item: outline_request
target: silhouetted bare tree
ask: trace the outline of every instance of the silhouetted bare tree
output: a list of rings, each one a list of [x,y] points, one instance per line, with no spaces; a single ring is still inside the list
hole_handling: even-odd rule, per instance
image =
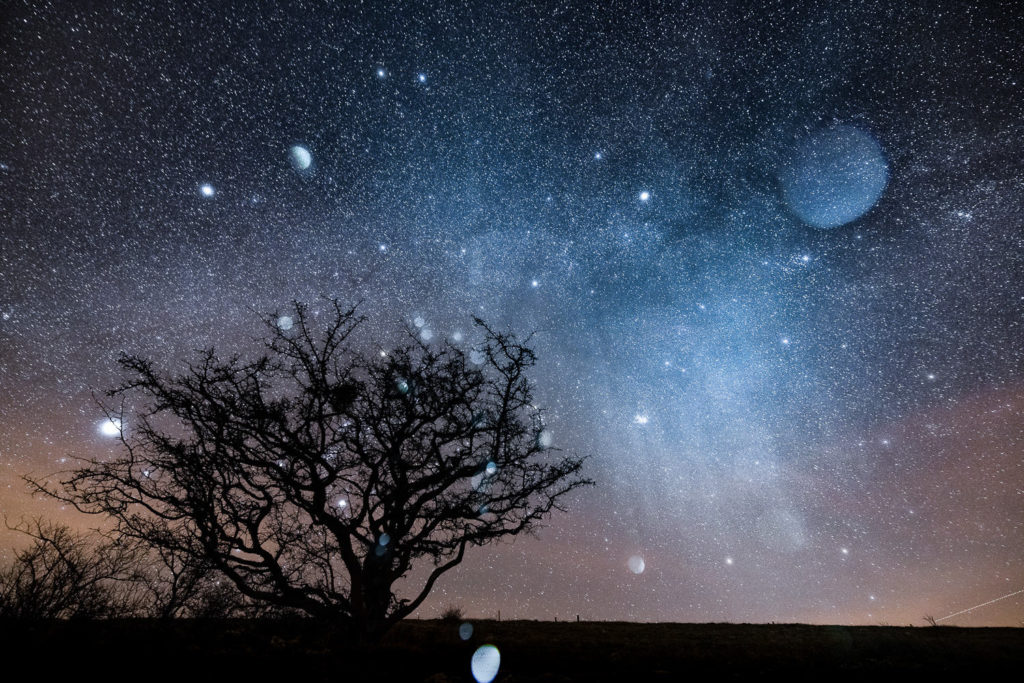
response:
[[[86,534],[73,532],[68,526],[42,520],[34,520],[15,527],[7,527],[29,536],[32,540],[29,546],[16,553],[12,562],[0,570],[0,617],[26,619],[95,618],[117,616],[134,616],[142,603],[135,581],[135,571],[139,563],[138,547],[106,538],[99,542]]]
[[[141,600],[141,615],[157,618],[227,618],[259,615],[263,611],[260,606],[244,596],[204,558],[185,553],[179,549],[160,546],[136,538],[130,540],[140,546],[134,579],[139,589]]]
[[[11,562],[0,569],[0,617],[26,619],[145,617],[156,618],[189,617],[231,617],[258,616],[268,612],[267,607],[248,599],[204,560],[160,547],[123,535],[73,531],[68,525],[38,519],[9,528],[32,538],[30,546],[17,552]]]
[[[34,485],[86,512],[111,516],[120,535],[141,540],[162,552],[198,559],[230,580],[245,597],[343,622],[360,638],[374,639],[421,604],[440,576],[462,562],[466,548],[533,530],[572,490],[593,483],[581,475],[582,458],[557,456],[535,405],[527,372],[536,360],[532,350],[514,335],[496,332],[477,319],[481,343],[468,349],[448,342],[430,345],[413,336],[402,347],[386,351],[355,340],[363,319],[331,300],[325,312],[312,313],[299,302],[289,314],[267,317],[265,347],[254,359],[220,358],[209,349],[181,375],[158,371],[149,360],[129,355],[120,361],[130,378],[108,396],[121,397],[122,439],[126,454],[114,460],[86,460],[56,488]],[[430,571],[406,598],[395,594],[396,583],[421,559],[430,560]],[[139,396],[142,407],[131,417],[122,413]]]
[[[164,619],[173,617],[194,616],[194,604],[200,601],[205,588],[215,585],[209,565],[201,558],[190,555],[173,548],[168,548],[157,545],[151,547],[148,543],[134,539],[148,550],[147,561],[138,568],[139,582],[145,592],[151,616]]]

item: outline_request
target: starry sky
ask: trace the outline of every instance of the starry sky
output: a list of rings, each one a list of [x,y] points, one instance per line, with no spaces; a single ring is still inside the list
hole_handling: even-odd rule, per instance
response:
[[[261,332],[258,315],[327,295],[360,305],[381,340],[409,324],[435,342],[472,329],[471,316],[534,336],[536,391],[558,448],[585,456],[596,487],[579,491],[537,536],[476,551],[440,582],[419,616],[458,603],[469,615],[511,618],[919,624],[996,600],[941,623],[1019,626],[1023,614],[1024,552],[1024,21],[1012,2],[728,2],[208,3],[9,2],[0,25],[0,506],[11,519],[34,514],[81,523],[51,501],[33,500],[20,476],[58,471],[69,456],[117,453],[90,392],[116,385],[121,351],[143,354],[172,369],[200,348],[241,349]]]

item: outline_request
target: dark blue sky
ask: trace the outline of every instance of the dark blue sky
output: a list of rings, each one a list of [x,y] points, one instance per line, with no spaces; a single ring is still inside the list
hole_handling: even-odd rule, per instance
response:
[[[238,348],[259,331],[257,314],[326,295],[359,302],[381,340],[410,323],[435,340],[470,331],[473,314],[535,336],[537,393],[549,413],[557,447],[591,455],[588,474],[598,482],[535,538],[477,552],[441,583],[424,616],[453,601],[480,615],[694,621],[784,621],[921,623],[1024,588],[1024,333],[1024,102],[1019,11],[1010,3],[599,3],[409,3],[152,3],[155,8],[14,2],[0,22],[0,481],[4,512],[61,515],[50,503],[31,502],[18,475],[58,470],[62,457],[111,449],[89,391],[115,385],[120,352],[148,354],[171,367],[201,347]],[[1023,600],[1018,595],[955,618],[954,624],[1019,624]]]

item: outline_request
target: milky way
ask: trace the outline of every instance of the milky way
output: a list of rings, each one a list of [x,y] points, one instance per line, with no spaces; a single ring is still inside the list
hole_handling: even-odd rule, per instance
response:
[[[68,516],[50,501],[32,500],[19,476],[57,471],[68,457],[117,451],[90,393],[116,384],[121,351],[144,354],[171,368],[204,346],[238,350],[260,331],[258,316],[327,295],[358,303],[381,339],[408,325],[432,341],[473,336],[472,317],[534,335],[537,398],[548,412],[553,446],[585,455],[596,487],[582,491],[535,537],[477,551],[444,579],[418,614],[432,616],[451,603],[477,616],[695,621],[922,624],[1024,588],[1024,58],[1020,12],[1010,3],[778,3],[477,3],[444,5],[271,3],[87,3],[12,2],[0,24],[0,500],[7,515]],[[1018,625],[1024,614],[1020,593],[945,622]]]

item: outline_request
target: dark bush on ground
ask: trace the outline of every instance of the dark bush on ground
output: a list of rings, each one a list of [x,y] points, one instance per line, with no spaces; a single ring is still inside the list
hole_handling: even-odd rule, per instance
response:
[[[464,620],[464,611],[460,606],[450,605],[442,612],[441,619],[446,622],[458,622]]]

